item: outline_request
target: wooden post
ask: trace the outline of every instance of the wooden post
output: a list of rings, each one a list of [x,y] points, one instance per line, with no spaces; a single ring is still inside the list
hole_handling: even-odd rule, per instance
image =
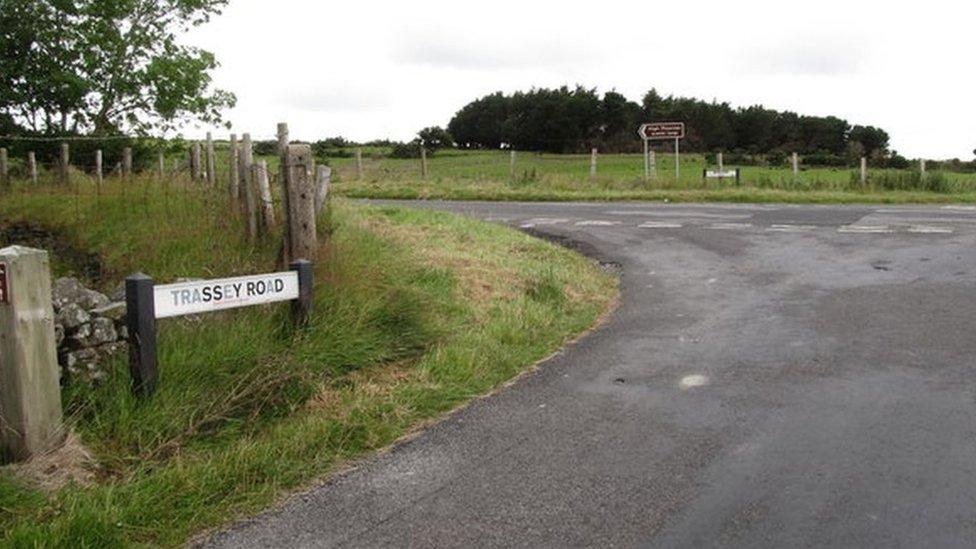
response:
[[[267,232],[275,227],[275,217],[273,200],[270,188],[268,168],[266,161],[261,160],[254,165],[255,175],[251,177],[256,183],[259,193],[261,201],[263,224]]]
[[[132,149],[129,147],[125,147],[123,151],[122,174],[124,179],[130,179],[132,175]]]
[[[303,259],[314,261],[318,248],[314,198],[315,194],[308,169],[312,159],[311,148],[307,145],[288,145],[285,167],[285,180],[288,208],[287,226],[290,248],[288,256],[290,260]]]
[[[798,176],[799,172],[799,160],[797,152],[793,152],[791,156],[791,160],[792,172],[794,180],[796,180]]]
[[[35,186],[38,182],[38,173],[35,152],[31,151],[28,154],[28,170],[31,182]]]
[[[724,169],[723,153],[718,151],[717,156],[718,171],[722,172]]]
[[[206,180],[209,186],[216,186],[216,180],[214,150],[214,145],[211,132],[207,132],[206,137],[205,159],[206,175]]]
[[[314,301],[314,282],[313,278],[314,274],[313,264],[309,260],[299,259],[290,264],[290,269],[298,272],[299,286],[299,297],[292,302],[292,318],[296,328],[302,328],[307,325]]]
[[[656,154],[654,150],[649,150],[647,160],[649,166],[650,176],[652,179],[656,179],[656,173],[657,175],[656,166]]]
[[[925,180],[927,176],[927,169],[926,160],[921,158],[920,163],[920,176],[921,180]]]
[[[69,170],[70,162],[70,150],[67,142],[63,142],[61,146],[59,167],[60,179],[60,183],[64,185],[70,184],[70,174]]]
[[[321,211],[327,200],[329,188],[331,183],[331,168],[327,166],[318,166],[316,174],[315,212],[317,215]]]
[[[157,170],[157,174],[159,179],[163,179],[165,175],[165,158],[164,154],[161,150],[159,153],[158,151]]]
[[[362,148],[357,148],[355,154],[357,174],[357,180],[362,180],[364,173],[362,157]]]
[[[517,154],[515,149],[510,150],[509,169],[509,177],[511,181],[514,181],[516,177],[516,156]]]
[[[860,164],[860,183],[863,185],[867,183],[867,161],[866,157],[861,157]]]
[[[240,156],[240,191],[243,195],[245,208],[247,235],[251,241],[255,241],[258,235],[257,212],[257,202],[254,189],[251,170],[253,163],[253,153],[251,137],[249,133],[244,133],[242,137]]]
[[[287,178],[287,162],[289,143],[289,131],[287,123],[277,123],[277,130],[279,159],[279,179],[281,184],[282,192],[281,196],[282,202],[282,220],[284,225],[282,253],[280,265],[287,265],[291,260],[296,258],[291,256],[291,207],[289,197]]]
[[[96,193],[100,195],[101,188],[103,181],[103,154],[101,149],[95,151],[95,165],[96,187]]]
[[[0,185],[5,185],[9,184],[8,150],[5,148],[0,148]]]
[[[239,162],[239,149],[236,134],[230,134],[230,141],[229,164],[229,175],[228,190],[230,198],[231,209],[236,212],[240,210],[239,194],[239,174],[238,170]]]
[[[595,178],[597,174],[597,158],[598,152],[597,148],[592,148],[590,158],[590,178]]]
[[[140,272],[125,279],[126,309],[126,324],[128,333],[129,361],[133,392],[139,396],[144,397],[151,395],[155,390],[158,377],[158,369],[156,349],[156,334],[154,288],[154,280]]]
[[[202,178],[201,167],[201,147],[199,142],[194,142],[191,149],[191,155],[190,159],[191,163],[191,177],[193,181],[198,181]]]
[[[428,174],[426,150],[425,146],[422,141],[420,145],[421,167],[421,172],[422,178],[426,179]]]
[[[17,246],[0,249],[0,366],[0,451],[4,462],[21,461],[57,448],[63,439],[61,399],[52,301],[49,258],[46,251]]]

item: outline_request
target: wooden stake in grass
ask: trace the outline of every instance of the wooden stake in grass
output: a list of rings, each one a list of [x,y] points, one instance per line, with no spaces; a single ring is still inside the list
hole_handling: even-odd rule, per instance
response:
[[[214,145],[211,132],[207,132],[206,137],[205,159],[206,171],[206,180],[209,186],[213,187],[216,183],[215,163],[214,152]]]
[[[61,145],[60,154],[59,170],[60,178],[60,183],[63,185],[70,185],[70,150],[67,142],[63,142]]]
[[[595,178],[597,174],[597,158],[598,152],[597,148],[591,148],[590,165],[590,178]]]
[[[131,178],[133,165],[132,160],[132,149],[129,147],[125,147],[123,150],[122,175],[127,180]]]
[[[510,152],[509,167],[509,179],[514,182],[516,175],[516,150],[512,149]]]
[[[57,448],[63,440],[62,412],[52,299],[48,252],[17,246],[0,249],[0,371],[0,449],[4,462],[21,461]]]
[[[159,153],[158,151],[157,170],[157,175],[160,180],[164,179],[165,173],[165,158],[164,154],[161,150]]]
[[[357,147],[355,154],[357,174],[356,176],[357,180],[361,180],[364,174],[363,172],[362,149]]]
[[[101,149],[95,151],[95,166],[96,188],[96,196],[100,195],[101,188],[103,181],[103,154]]]
[[[799,172],[799,160],[797,152],[793,152],[791,156],[791,161],[792,173],[794,182],[797,180]]]
[[[38,172],[35,152],[31,151],[28,154],[28,158],[27,160],[29,176],[32,184],[35,185],[38,183]]]
[[[421,168],[421,174],[422,178],[426,179],[428,175],[427,158],[425,144],[421,140],[420,146]]]
[[[9,182],[8,159],[8,152],[6,148],[0,148],[0,185],[6,186]]]
[[[865,185],[867,182],[867,161],[866,157],[861,157],[860,162],[860,181],[861,185]]]
[[[240,189],[243,194],[245,210],[247,235],[250,241],[255,241],[258,235],[257,214],[257,204],[252,177],[251,169],[253,164],[253,151],[251,138],[249,132],[242,135],[242,141],[240,155]]]
[[[201,169],[201,147],[199,142],[194,142],[191,149],[190,161],[191,177],[193,181],[198,181],[202,178]]]
[[[923,182],[926,179],[927,173],[926,159],[921,159],[920,162],[920,177]]]
[[[316,228],[314,191],[308,169],[312,162],[311,148],[307,145],[288,145],[285,166],[285,180],[288,208],[288,229],[290,249],[287,254],[290,260],[303,259],[314,261],[318,247]]]
[[[331,182],[331,168],[327,166],[318,166],[316,174],[316,180],[315,209],[315,213],[318,214],[327,202],[328,193]]]
[[[253,165],[256,177],[252,177],[256,182],[258,188],[261,201],[263,225],[267,233],[275,227],[275,217],[273,200],[270,188],[268,168],[266,161],[262,160]]]
[[[229,174],[228,189],[232,211],[236,212],[240,210],[239,197],[239,175],[238,171],[239,159],[239,149],[236,134],[230,134],[229,165]]]

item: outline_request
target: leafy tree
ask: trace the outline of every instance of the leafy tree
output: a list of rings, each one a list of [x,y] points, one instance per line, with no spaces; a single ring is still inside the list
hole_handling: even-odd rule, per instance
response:
[[[882,155],[887,153],[890,139],[888,134],[882,129],[871,126],[864,126],[856,125],[851,128],[847,138],[852,142],[858,143],[862,146],[863,152],[869,156]]]
[[[218,65],[211,53],[178,43],[177,35],[219,13],[228,0],[0,0],[0,113],[32,133],[87,133],[103,135],[127,131],[144,132],[155,129],[174,129],[193,119],[212,124],[222,122],[221,111],[235,103],[233,94],[212,88],[210,72]]]
[[[438,126],[424,128],[418,132],[418,138],[425,148],[433,154],[436,151],[443,148],[449,148],[454,146],[454,141],[449,132]]]

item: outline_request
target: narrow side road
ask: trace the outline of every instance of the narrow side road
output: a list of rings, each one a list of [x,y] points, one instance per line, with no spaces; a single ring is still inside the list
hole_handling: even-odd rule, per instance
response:
[[[622,265],[622,305],[610,322],[498,395],[478,401],[415,438],[306,493],[291,498],[281,508],[239,524],[205,542],[210,547],[561,547],[573,546],[734,547],[976,547],[976,280],[976,208],[617,204],[421,203],[414,206],[448,210],[576,241],[599,258]]]

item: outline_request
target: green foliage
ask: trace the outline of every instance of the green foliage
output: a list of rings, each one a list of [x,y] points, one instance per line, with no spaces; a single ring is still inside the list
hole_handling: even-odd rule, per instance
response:
[[[449,132],[438,126],[424,128],[417,133],[421,144],[432,154],[441,149],[454,147],[454,141]]]
[[[173,129],[193,119],[208,123],[221,122],[221,111],[235,103],[234,95],[211,87],[210,73],[218,64],[211,53],[179,43],[178,34],[206,21],[221,10],[228,0],[0,0],[0,109],[8,120],[29,131],[57,135],[88,133],[106,135],[122,131],[144,132],[154,129]]]

